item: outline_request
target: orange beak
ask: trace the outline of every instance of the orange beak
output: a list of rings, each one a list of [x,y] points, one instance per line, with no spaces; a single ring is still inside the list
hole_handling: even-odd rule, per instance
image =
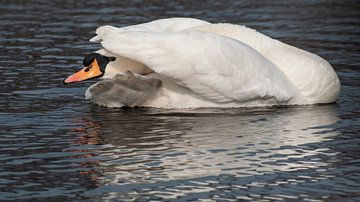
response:
[[[94,59],[94,60],[89,66],[85,67],[79,71],[72,75],[68,77],[68,78],[64,80],[64,84],[72,83],[86,80],[97,77],[101,76],[104,73],[102,72],[101,72],[100,68],[96,59]]]

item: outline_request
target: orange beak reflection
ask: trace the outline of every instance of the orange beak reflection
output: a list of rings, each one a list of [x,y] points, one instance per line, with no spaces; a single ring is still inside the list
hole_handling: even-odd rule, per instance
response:
[[[64,80],[64,84],[72,83],[86,80],[97,77],[101,76],[104,73],[102,72],[101,72],[100,68],[96,59],[94,59],[94,60],[89,66],[85,67],[79,71],[72,75],[68,77],[68,78]]]

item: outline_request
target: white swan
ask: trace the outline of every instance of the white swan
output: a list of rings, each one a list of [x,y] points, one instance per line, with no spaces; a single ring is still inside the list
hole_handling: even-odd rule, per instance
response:
[[[202,20],[187,18],[169,18],[121,28],[106,26],[99,27],[96,31],[97,36],[91,39],[92,42],[101,42],[103,48],[95,54],[91,54],[84,58],[85,68],[63,81],[67,83],[98,77],[106,78],[90,87],[86,93],[86,97],[94,102],[108,107],[135,106],[144,106],[164,108],[226,107],[236,107],[282,105],[298,105],[335,102],[340,89],[339,79],[330,64],[319,56],[286,44],[244,26],[229,24],[212,24]],[[128,71],[136,74],[124,73]]]

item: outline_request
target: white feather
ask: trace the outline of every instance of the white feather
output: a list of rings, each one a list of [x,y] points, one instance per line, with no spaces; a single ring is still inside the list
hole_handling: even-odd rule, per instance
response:
[[[222,107],[259,106],[281,104],[307,104],[332,102],[336,99],[340,86],[339,81],[332,67],[323,59],[315,55],[280,42],[246,27],[228,24],[211,24],[207,22],[195,19],[177,18],[173,19],[165,19],[123,28],[118,28],[110,26],[102,26],[96,30],[97,36],[92,39],[100,42],[107,52],[123,57],[140,64],[156,72],[150,76],[163,79],[164,86],[152,100],[147,101],[144,105],[149,106],[171,108],[198,107]],[[127,70],[132,70],[137,73],[144,73],[139,70],[125,65]],[[123,65],[118,71],[124,69]]]
[[[340,82],[335,72],[329,63],[321,57],[301,49],[289,45],[269,37],[252,29],[243,26],[228,24],[211,24],[192,28],[190,29],[214,33],[233,38],[247,44],[255,49],[272,62],[280,69],[284,72],[289,79],[307,99],[310,104],[317,103],[329,103],[335,101],[340,90]]]

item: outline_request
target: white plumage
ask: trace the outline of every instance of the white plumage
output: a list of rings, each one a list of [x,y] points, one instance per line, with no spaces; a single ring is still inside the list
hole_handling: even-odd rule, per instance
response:
[[[110,26],[99,27],[96,31],[97,36],[90,40],[94,42],[101,42],[104,49],[97,51],[104,55],[118,57],[116,61],[108,64],[104,77],[111,78],[116,75],[129,71],[162,80],[163,85],[152,97],[139,105],[164,108],[217,107],[235,107],[303,104],[330,103],[335,101],[340,89],[340,82],[330,64],[320,57],[313,54],[286,44],[243,26],[228,24],[213,24],[200,20],[188,18],[170,18],[122,28],[117,28]],[[91,99],[92,95],[87,91],[87,98]],[[116,106],[122,106],[120,100]]]

